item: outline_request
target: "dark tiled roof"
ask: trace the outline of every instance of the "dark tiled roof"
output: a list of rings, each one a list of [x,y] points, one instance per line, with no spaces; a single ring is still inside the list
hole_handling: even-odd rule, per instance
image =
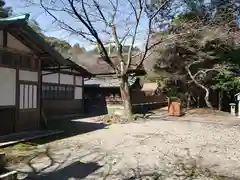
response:
[[[116,87],[120,87],[120,82],[119,78],[114,77],[110,76],[103,76],[105,77],[100,77],[92,78],[88,80],[86,80],[84,81],[84,85],[87,87],[107,87],[111,88]],[[136,77],[129,77],[128,80],[129,85],[131,86],[136,83],[136,82],[138,78]]]

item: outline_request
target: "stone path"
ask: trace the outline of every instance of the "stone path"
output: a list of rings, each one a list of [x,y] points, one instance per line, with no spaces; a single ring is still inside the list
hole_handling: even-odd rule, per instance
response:
[[[234,123],[214,123],[205,123],[201,122],[202,117],[195,117],[195,121],[192,121],[193,116],[189,116],[185,121],[166,121],[159,119],[142,122],[125,124],[114,124],[101,129],[83,134],[76,135],[65,139],[38,146],[36,150],[32,152],[30,157],[19,163],[11,166],[19,171],[22,179],[46,179],[50,180],[87,179],[125,179],[130,177],[157,171],[162,173],[166,170],[174,169],[179,159],[197,162],[199,166],[208,168],[215,172],[229,176],[236,176],[240,177],[240,126],[236,118]],[[83,123],[83,120],[78,120],[74,123],[78,122]]]

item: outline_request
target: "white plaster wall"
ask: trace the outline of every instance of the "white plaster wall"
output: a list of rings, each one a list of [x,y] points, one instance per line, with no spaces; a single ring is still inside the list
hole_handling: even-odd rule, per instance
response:
[[[76,77],[75,81],[76,85],[82,85],[82,77],[80,76],[76,76],[75,79]]]
[[[0,46],[3,46],[3,31],[0,31]]]
[[[82,99],[82,94],[83,90],[82,92],[82,87],[75,87],[75,95],[74,99]]]
[[[33,81],[36,82],[38,81],[38,72],[34,72],[30,71],[20,70],[19,73],[19,80]]]
[[[56,74],[43,75],[42,81],[44,82],[51,83],[58,83],[58,73],[54,73]],[[46,73],[50,73],[48,72],[44,71],[41,73],[45,74]]]
[[[10,34],[8,32],[7,38],[7,42],[8,42],[7,46],[10,48],[16,49],[22,51],[27,52],[31,52],[31,50],[18,40]]]
[[[11,105],[15,105],[16,87],[16,70],[14,69],[0,67],[0,105],[3,106]]]
[[[60,74],[60,84],[62,84],[73,85],[74,81],[73,77],[74,79],[74,76],[72,75]]]

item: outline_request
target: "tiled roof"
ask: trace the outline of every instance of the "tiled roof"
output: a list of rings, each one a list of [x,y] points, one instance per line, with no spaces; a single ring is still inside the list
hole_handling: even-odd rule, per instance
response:
[[[88,87],[118,87],[120,86],[120,82],[119,78],[113,77],[95,77],[97,78],[92,78],[88,80],[86,80],[84,81],[84,85]],[[129,85],[131,86],[137,81],[137,77],[129,77],[128,80]]]
[[[54,64],[66,66],[69,66],[89,76],[91,75],[89,72],[82,68],[77,64],[76,64],[62,56],[62,54],[61,54],[48,44],[44,38],[38,33],[31,28],[28,24],[29,14],[25,14],[25,15],[16,16],[5,18],[0,18],[0,29],[4,29],[4,28],[8,27],[8,32],[12,35],[18,39],[21,39],[21,41],[26,43],[31,49],[31,50],[37,54],[42,55],[49,57],[43,61],[42,62],[42,66],[43,68]]]
[[[81,66],[91,73],[95,75],[108,74],[114,74],[114,69],[101,58],[98,54],[94,54],[89,52],[86,52],[82,54],[75,54],[71,55],[71,60],[75,62],[77,64]],[[130,66],[130,68],[129,72],[134,72],[134,71],[136,68],[137,63],[139,59],[139,57],[135,57],[137,58],[133,58],[132,63]],[[119,60],[117,56],[111,56],[110,58],[115,65],[119,65],[120,64]],[[140,70],[143,71],[145,70]]]
[[[19,39],[22,39],[22,41],[27,43],[30,48],[34,51],[39,54],[46,54],[57,62],[63,65],[69,65],[69,62],[65,60],[62,56],[47,43],[42,36],[41,36],[31,28],[28,24],[29,14],[25,14],[25,15],[16,16],[5,18],[0,18],[0,29],[2,29],[9,26],[8,30],[10,34]],[[12,25],[19,25],[18,28],[12,28],[11,29]]]

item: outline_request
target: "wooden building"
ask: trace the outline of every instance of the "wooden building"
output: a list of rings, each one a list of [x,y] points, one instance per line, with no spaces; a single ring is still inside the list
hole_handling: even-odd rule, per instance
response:
[[[12,133],[40,129],[42,125],[41,117],[42,111],[48,116],[81,113],[83,108],[83,76],[89,75],[89,73],[74,63],[65,59],[56,51],[37,33],[28,25],[28,21],[29,15],[22,15],[22,16],[0,19],[0,124],[0,135],[3,135]]]
[[[44,113],[47,117],[67,115],[80,114],[84,113],[83,87],[84,83],[84,76],[91,76],[88,72],[79,66],[68,60],[66,60],[66,64],[69,63],[71,69],[70,71],[67,65],[67,68],[62,68],[66,70],[58,70],[54,72],[52,68],[43,68],[45,69],[42,73],[42,92],[41,96],[42,102],[42,108]]]
[[[98,76],[90,79],[85,79],[84,84],[84,89],[85,95],[84,93],[85,103],[85,108],[86,112],[90,112],[95,111],[95,113],[103,113],[101,114],[107,113],[107,107],[111,106],[112,105],[122,105],[122,100],[120,90],[120,79],[114,76]],[[130,77],[129,76],[128,81],[130,88],[130,94],[141,89],[139,78],[135,77]]]
[[[120,104],[122,103],[120,89],[120,79],[114,76],[99,76],[89,79],[85,79],[84,85],[85,93],[86,91],[85,97],[87,97],[87,96],[92,98],[101,96],[110,104]],[[130,93],[141,89],[140,80],[138,77],[129,77],[128,80],[129,85],[130,89]]]

